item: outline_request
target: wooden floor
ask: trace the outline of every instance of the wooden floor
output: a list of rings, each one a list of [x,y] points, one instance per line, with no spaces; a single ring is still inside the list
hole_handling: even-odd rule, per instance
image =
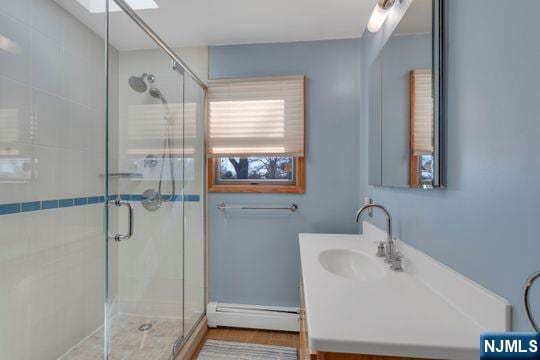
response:
[[[298,348],[299,342],[299,333],[294,333],[273,331],[245,329],[229,328],[209,328],[203,340],[199,345],[197,350],[192,360],[197,359],[198,355],[204,344],[209,339],[245,343],[249,343],[267,345],[282,346]]]

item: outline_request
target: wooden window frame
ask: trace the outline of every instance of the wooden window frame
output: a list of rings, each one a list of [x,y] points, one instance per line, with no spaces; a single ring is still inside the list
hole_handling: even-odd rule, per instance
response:
[[[219,158],[208,158],[208,191],[215,193],[264,193],[287,194],[303,194],[305,191],[305,157],[295,157],[295,182],[292,184],[240,184],[216,184],[216,163]]]
[[[419,169],[420,165],[419,156],[414,156],[414,137],[415,115],[414,109],[415,103],[415,85],[414,70],[409,71],[410,93],[410,105],[409,128],[409,187],[419,187],[420,183],[420,178]]]

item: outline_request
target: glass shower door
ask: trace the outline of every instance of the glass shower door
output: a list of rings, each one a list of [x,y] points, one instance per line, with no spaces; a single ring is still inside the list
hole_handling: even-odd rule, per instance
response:
[[[107,232],[107,287],[106,352],[109,359],[169,359],[184,336],[184,145],[184,74],[173,67],[172,59],[158,47],[146,50],[125,51],[109,46],[109,77],[111,85],[108,92],[108,107]],[[110,14],[109,36],[113,46],[115,31],[129,31],[132,36],[148,37],[134,22],[130,26],[126,13]]]

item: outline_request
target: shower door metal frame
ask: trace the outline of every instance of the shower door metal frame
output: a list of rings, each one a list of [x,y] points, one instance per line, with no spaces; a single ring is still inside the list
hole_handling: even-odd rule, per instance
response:
[[[207,164],[208,160],[206,154],[206,102],[208,87],[189,67],[133,9],[123,0],[112,0],[172,59],[172,69],[183,76],[187,74],[203,89],[203,113],[201,125],[204,136],[202,146],[204,150],[202,171],[203,182],[202,186],[203,216],[202,228],[203,234],[203,276],[204,300],[202,314],[187,333],[183,333],[172,346],[171,360],[177,356],[185,344],[206,316],[206,308],[208,301],[208,265],[207,192]],[[108,157],[108,146],[109,142],[108,125],[109,108],[108,104],[109,94],[109,58],[110,18],[109,0],[106,0],[106,22],[105,71],[106,87],[105,91],[106,101],[105,114],[106,118],[105,145],[105,173],[109,174]],[[109,312],[108,295],[109,283],[108,269],[105,269],[105,293],[104,359],[108,359],[109,351],[109,339],[110,333],[108,316]],[[109,208],[105,205],[105,237],[106,267],[108,267],[108,242],[107,233],[109,226]],[[183,308],[182,331],[185,332],[185,301],[183,301]],[[109,194],[108,183],[108,176],[105,176],[105,191],[107,198]],[[185,269],[185,252],[183,252],[183,265]],[[185,89],[185,80],[183,80],[183,98]],[[185,286],[183,286],[183,298],[185,295]],[[183,275],[185,285],[185,271]],[[184,248],[184,236],[182,245]],[[183,223],[185,218],[183,214]]]
[[[197,76],[189,67],[161,38],[124,0],[113,0],[140,28],[158,44],[172,59],[179,66],[194,80],[198,83],[197,84],[203,88],[206,93],[207,87],[202,80],[200,80]]]

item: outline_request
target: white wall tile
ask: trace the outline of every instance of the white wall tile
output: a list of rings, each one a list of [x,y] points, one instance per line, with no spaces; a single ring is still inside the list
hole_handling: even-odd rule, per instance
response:
[[[3,179],[0,189],[0,203],[5,203],[99,195],[103,193],[103,178],[98,175],[104,171],[105,133],[105,64],[104,41],[69,15],[52,0],[0,0],[0,34],[16,44],[12,52],[0,50],[0,162],[14,158],[27,159],[31,177],[28,181],[7,182]],[[105,260],[103,226],[103,204],[89,205],[0,216],[0,335],[0,359],[55,359],[103,323]],[[111,298],[115,297],[117,263],[111,263]],[[117,69],[114,60],[118,54],[112,48],[110,69]],[[112,73],[112,95],[117,93],[118,84]],[[111,258],[117,257],[117,243],[111,249]],[[116,112],[111,118],[111,128],[116,129]]]
[[[0,142],[4,143],[9,142],[20,142],[31,143],[33,140],[33,125],[31,117],[31,109],[32,103],[31,90],[30,86],[10,79],[5,77],[0,77]]]
[[[71,176],[73,183],[73,187],[72,196],[75,197],[88,196],[89,170],[87,167],[87,156],[88,152],[83,150],[71,150],[74,157],[74,161],[70,168],[73,172]]]
[[[54,209],[28,213],[28,226],[30,227],[29,246],[28,258],[32,274],[36,274],[42,271],[42,268],[53,262],[58,262],[61,256],[61,242],[58,224],[58,211]]]
[[[47,146],[58,146],[60,139],[62,120],[64,113],[64,101],[58,97],[42,91],[40,90],[33,90],[32,94],[33,110],[33,116],[35,132],[35,140],[36,144]]]
[[[78,167],[76,150],[71,149],[67,151],[61,151],[59,155],[59,168],[60,176],[58,176],[58,183],[61,190],[61,196],[65,198],[69,198],[74,196],[80,186],[76,181],[77,171]]]
[[[19,0],[15,1],[11,0],[0,0],[0,7],[1,11],[28,25],[32,24],[31,23],[31,0]]]
[[[57,119],[58,143],[55,146],[63,148],[69,148],[72,142],[70,137],[71,135],[71,122],[70,120],[72,116],[76,116],[78,114],[70,115],[71,107],[71,102],[65,98],[61,98],[61,110],[59,116]]]
[[[78,55],[83,58],[88,59],[89,55],[89,50],[90,32],[87,27],[80,22],[74,18],[70,16],[66,16],[63,21],[64,47],[64,52],[74,55]]]
[[[19,359],[26,360],[28,357],[28,335],[30,288],[28,278],[26,263],[24,257],[19,257],[0,262],[0,359]],[[13,227],[22,225],[14,218],[19,216],[4,216],[11,219],[9,224]]]
[[[55,95],[61,95],[62,91],[62,75],[63,63],[61,41],[49,38],[34,29],[32,32],[32,86]]]
[[[88,158],[86,162],[86,168],[88,179],[88,195],[94,196],[100,194],[104,192],[104,179],[103,175],[105,171],[104,168],[104,157],[101,153],[91,152],[87,152]]]
[[[32,24],[33,28],[50,38],[62,43],[63,35],[63,24],[67,15],[65,11],[52,0],[32,0]]]
[[[103,232],[103,204],[97,204],[85,207],[86,215],[86,221],[88,228],[88,240],[86,243],[86,278],[84,282],[86,298],[85,304],[85,330],[87,334],[95,330],[103,323],[104,315],[104,302],[103,304],[105,286],[104,282],[105,276],[105,244]],[[115,248],[118,245],[114,244]]]
[[[90,128],[90,121],[91,111],[82,105],[68,101],[67,104],[66,120],[69,130],[68,146],[74,149],[88,149],[90,140],[89,136]]]
[[[63,353],[62,344],[62,291],[63,279],[59,260],[48,264],[41,267],[40,271],[33,274],[30,279],[30,315],[29,350],[29,359],[44,360],[55,359]]]
[[[88,257],[86,261],[86,272],[87,276],[84,283],[86,288],[85,294],[86,298],[85,305],[85,310],[84,314],[85,318],[84,324],[86,333],[90,333],[98,328],[103,324],[104,316],[104,290],[105,286],[104,282],[105,274],[105,266],[103,257]],[[100,241],[98,246],[103,247],[104,242]]]
[[[105,40],[96,34],[90,34],[89,47],[89,71],[92,76],[89,76],[89,84],[88,82],[89,91],[88,102],[91,109],[100,113],[102,117],[105,109],[105,83],[103,80],[106,72],[105,63]]]
[[[32,180],[34,172],[34,149],[33,145],[20,143],[4,143],[0,142],[0,161],[7,163],[14,162],[19,163],[22,169],[30,169],[29,174],[32,178],[28,179],[20,178],[17,180],[12,180],[4,179],[0,187],[0,204],[30,201],[32,198]],[[25,175],[29,175],[26,171]]]
[[[61,165],[65,165],[64,157],[68,157],[70,155],[59,149],[53,147],[36,145],[34,148],[34,164],[33,168],[31,190],[33,199],[40,200],[47,200],[58,199],[62,188],[62,184],[60,181],[64,176]]]
[[[62,287],[64,290],[62,298],[62,349],[68,349],[75,345],[86,335],[85,330],[85,314],[86,306],[85,302],[86,280],[86,244],[87,238],[86,215],[84,207],[59,209],[59,226],[62,235],[61,256],[60,264],[62,276]]]
[[[88,106],[89,86],[89,82],[90,76],[95,76],[88,67],[88,59],[80,54],[75,54],[64,52],[64,62],[63,85],[63,96],[75,102]]]
[[[0,73],[13,79],[26,83],[30,83],[31,55],[31,33],[29,27],[0,12],[0,35],[5,38],[4,41],[9,41],[9,45],[6,50],[0,51]]]
[[[23,215],[13,214],[12,215],[0,216],[0,264],[4,265],[12,261],[24,261],[29,249],[29,239],[28,228]]]

